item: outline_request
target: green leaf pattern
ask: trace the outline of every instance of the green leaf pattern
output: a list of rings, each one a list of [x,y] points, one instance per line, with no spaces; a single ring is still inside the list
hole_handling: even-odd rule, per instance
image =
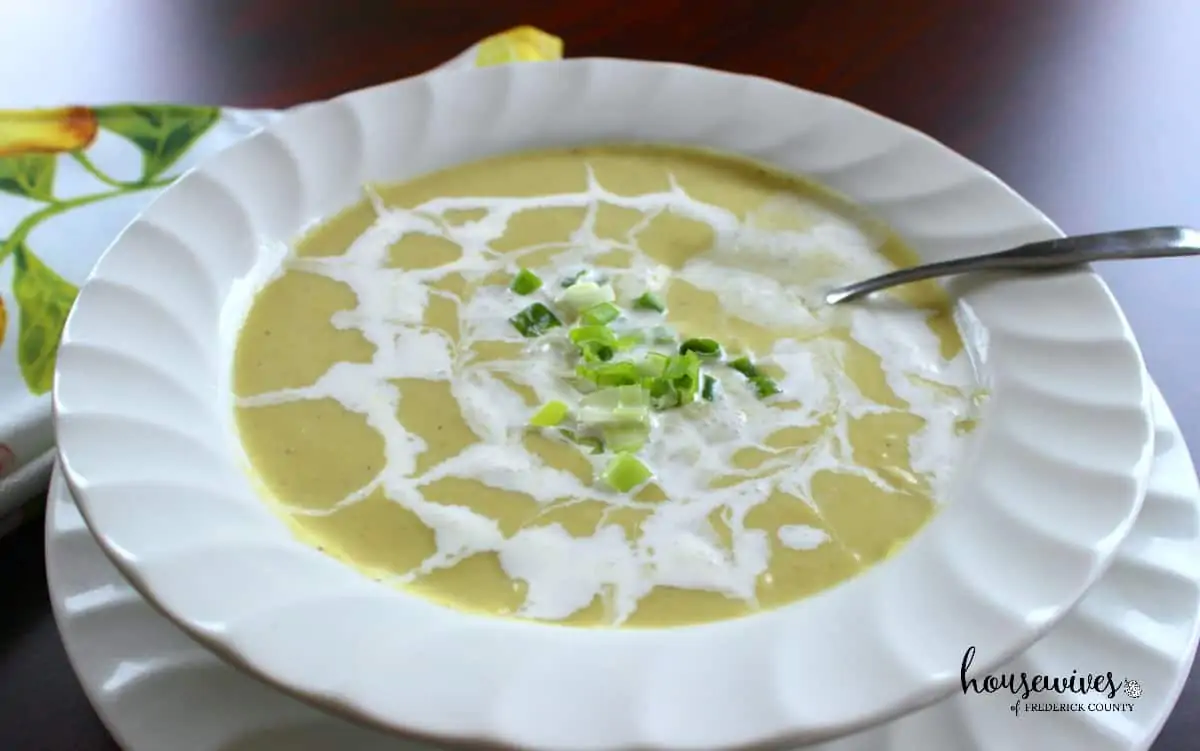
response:
[[[39,395],[51,390],[59,340],[69,312],[79,290],[75,286],[63,279],[23,245],[18,245],[14,253],[13,295],[19,311],[17,353],[20,371],[30,391]]]
[[[124,137],[131,141],[143,154],[142,182],[156,178],[172,166],[219,118],[219,108],[207,107],[120,105],[101,108],[96,112],[100,127]]]
[[[53,201],[53,185],[57,159],[56,155],[39,153],[0,158],[0,191],[41,201]]]
[[[7,194],[39,202],[12,228],[8,238],[0,237],[0,269],[12,258],[12,304],[17,321],[14,351],[18,368],[30,394],[41,396],[51,391],[60,336],[79,289],[48,266],[29,244],[30,234],[40,223],[73,209],[125,194],[163,187],[174,178],[166,174],[220,118],[219,108],[170,105],[117,105],[94,109],[98,126],[130,141],[142,153],[142,173],[140,179],[130,182],[119,181],[104,173],[89,159],[85,150],[64,153],[32,152],[10,154],[0,157],[0,201]],[[61,199],[55,196],[55,179],[59,158],[72,158],[108,186],[103,191]],[[0,346],[4,345],[3,331],[0,327]],[[91,242],[97,238],[80,238]]]

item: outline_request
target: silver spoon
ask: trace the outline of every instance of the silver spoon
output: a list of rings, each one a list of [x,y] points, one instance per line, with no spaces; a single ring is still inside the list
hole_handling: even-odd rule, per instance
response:
[[[927,279],[976,271],[1030,271],[1058,269],[1096,261],[1138,259],[1200,255],[1200,231],[1181,227],[1161,227],[1075,236],[1030,243],[1006,251],[927,264],[900,270],[833,289],[825,295],[826,302],[831,305],[856,299],[882,289]]]

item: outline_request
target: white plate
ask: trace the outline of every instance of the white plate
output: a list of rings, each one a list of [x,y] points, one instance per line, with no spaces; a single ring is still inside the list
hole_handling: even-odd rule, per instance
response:
[[[1106,286],[1090,271],[1004,279],[965,292],[981,367],[993,394],[970,460],[963,462],[947,507],[902,553],[860,577],[790,607],[689,629],[577,629],[466,615],[377,584],[300,542],[258,497],[240,462],[226,395],[230,356],[248,278],[278,258],[274,246],[359,198],[363,182],[399,180],[465,160],[525,148],[621,140],[687,143],[736,152],[816,177],[898,229],[928,261],[978,253],[1059,234],[1043,215],[982,169],[921,134],[847,103],[769,81],[674,64],[603,60],[572,61],[439,74],[388,84],[303,108],[202,165],[169,188],[102,258],[79,296],[64,332],[55,386],[57,433],[65,475],[96,538],[129,580],[194,637],[261,678],[360,720],[408,732],[540,749],[719,748],[771,741],[813,741],[849,732],[945,697],[957,686],[960,643],[975,643],[979,669],[995,666],[1028,646],[1073,606],[1098,576],[1137,515],[1152,457],[1149,382],[1129,327]]]
[[[1140,751],[1148,748],[1172,709],[1191,667],[1200,621],[1200,487],[1181,435],[1162,399],[1156,398],[1157,456],[1142,513],[1110,569],[1066,619],[1004,671],[1039,673],[1107,672],[1139,681],[1144,693],[1136,701],[1122,694],[1118,701],[1136,704],[1132,712],[1011,712],[1011,695],[959,696],[865,733],[819,746],[815,751],[1011,751],[1016,748],[1067,751]],[[47,568],[54,610],[69,655],[91,701],[112,733],[128,751],[329,751],[415,750],[424,747],[387,737],[311,709],[224,664],[159,615],[121,578],[91,538],[60,475],[55,473],[47,522]],[[1031,701],[1094,701],[1044,694]]]

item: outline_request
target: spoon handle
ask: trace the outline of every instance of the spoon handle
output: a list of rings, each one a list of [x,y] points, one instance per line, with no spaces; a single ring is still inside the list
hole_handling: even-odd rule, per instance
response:
[[[879,290],[902,284],[971,271],[1038,270],[1061,268],[1097,261],[1136,259],[1200,255],[1200,231],[1179,227],[1160,227],[1074,236],[1030,243],[1006,251],[933,263],[900,270],[835,289],[826,296],[827,302],[833,304],[858,298]]]

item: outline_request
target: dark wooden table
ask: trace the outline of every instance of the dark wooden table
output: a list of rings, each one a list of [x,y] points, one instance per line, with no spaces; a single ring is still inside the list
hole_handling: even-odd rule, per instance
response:
[[[993,171],[1049,214],[1066,232],[1088,232],[1143,225],[1200,223],[1200,2],[1193,0],[766,0],[743,4],[713,0],[637,0],[630,2],[542,0],[156,0],[45,0],[6,4],[0,22],[0,107],[137,100],[162,100],[279,108],[430,69],[487,34],[525,22],[564,37],[569,56],[610,56],[676,60],[770,77],[845,98],[921,129]],[[0,745],[6,751],[96,751],[115,748],[78,687],[61,647],[47,601],[40,528],[35,524],[0,542]],[[1166,260],[1102,268],[1138,334],[1148,365],[1192,444],[1200,446],[1200,261]],[[1194,677],[1153,751],[1194,750],[1200,725],[1200,678]]]

